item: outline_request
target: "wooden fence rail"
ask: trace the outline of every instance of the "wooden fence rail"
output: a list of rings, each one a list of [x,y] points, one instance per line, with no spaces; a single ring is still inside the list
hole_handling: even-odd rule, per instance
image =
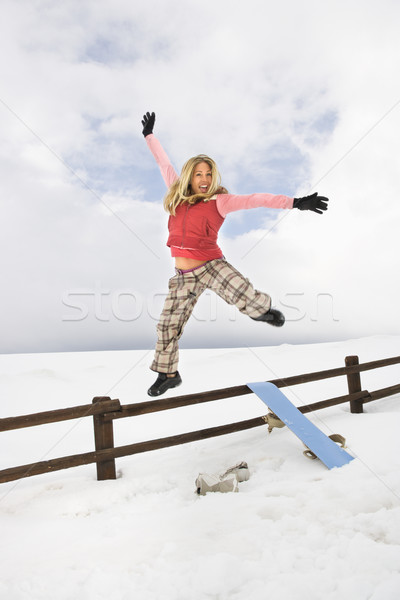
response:
[[[242,385],[189,395],[125,405],[121,405],[119,400],[113,400],[108,397],[94,397],[92,404],[28,415],[0,419],[0,432],[80,418],[93,416],[95,445],[95,451],[14,467],[0,471],[0,483],[63,469],[96,463],[98,480],[116,479],[115,459],[135,454],[182,444],[245,430],[267,424],[262,416],[239,422],[114,448],[113,421],[117,419],[141,415],[207,402],[245,395],[253,392],[245,385]],[[400,356],[359,364],[357,355],[345,358],[345,367],[316,372],[279,379],[270,381],[278,387],[286,387],[346,375],[349,393],[345,395],[298,407],[300,412],[306,413],[344,403],[349,401],[351,413],[363,412],[363,404],[369,402],[400,393],[400,383],[372,392],[361,389],[360,373],[366,371],[400,363]]]
[[[101,403],[84,405],[65,409],[61,409],[26,415],[8,418],[0,418],[0,432],[58,422],[91,416],[97,414],[102,414],[106,412],[120,410],[120,400],[111,400],[108,396]]]

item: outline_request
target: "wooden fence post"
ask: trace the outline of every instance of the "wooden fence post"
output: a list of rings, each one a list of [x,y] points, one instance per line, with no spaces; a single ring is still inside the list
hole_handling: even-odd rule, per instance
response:
[[[350,394],[362,391],[361,386],[360,372],[347,374],[348,389]],[[350,409],[351,413],[363,413],[363,400],[361,397],[360,399],[350,400]],[[359,360],[358,356],[347,356],[345,359],[345,363],[346,367],[352,366],[359,365]]]
[[[97,414],[93,416],[95,447],[96,452],[106,449],[114,448],[113,421],[104,421],[104,414]],[[97,480],[116,479],[116,475],[115,458],[96,462],[97,472]],[[96,397],[91,401],[94,403],[102,402],[111,398],[107,397]]]

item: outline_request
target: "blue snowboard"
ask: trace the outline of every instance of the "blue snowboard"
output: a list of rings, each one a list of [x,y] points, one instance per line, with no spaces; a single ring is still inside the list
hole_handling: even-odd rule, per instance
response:
[[[340,467],[350,462],[354,458],[334,442],[305,417],[274,384],[267,382],[247,383],[247,385],[293,432],[329,469],[336,467]]]

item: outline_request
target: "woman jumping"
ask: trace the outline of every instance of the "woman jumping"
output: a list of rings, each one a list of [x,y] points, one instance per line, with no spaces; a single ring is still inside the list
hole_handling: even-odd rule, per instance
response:
[[[149,396],[158,396],[182,383],[178,369],[178,341],[200,295],[207,289],[211,289],[228,303],[236,306],[240,311],[256,321],[262,321],[279,328],[286,322],[283,314],[271,306],[271,298],[268,294],[257,291],[248,280],[226,261],[217,243],[218,232],[227,214],[234,211],[259,207],[310,210],[320,214],[327,209],[328,198],[315,194],[302,198],[292,198],[282,195],[259,193],[248,195],[231,195],[222,187],[219,173],[215,162],[207,156],[202,154],[189,159],[184,165],[179,177],[176,173],[160,143],[153,134],[156,113],[146,112],[142,121],[144,137],[160,169],[168,190],[164,200],[164,208],[170,215],[168,224],[169,234],[167,243],[175,260],[176,274],[169,281],[169,290],[157,328],[158,337],[151,369],[158,373],[158,377],[148,391]]]

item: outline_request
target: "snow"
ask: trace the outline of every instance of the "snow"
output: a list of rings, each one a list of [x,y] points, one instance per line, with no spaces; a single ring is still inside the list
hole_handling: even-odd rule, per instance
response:
[[[348,449],[357,459],[341,469],[328,470],[321,462],[304,458],[302,444],[287,428],[274,430],[270,435],[264,427],[117,460],[118,480],[97,482],[94,465],[65,470],[0,485],[0,523],[1,529],[0,598],[10,600],[132,599],[211,600],[308,599],[397,600],[400,593],[400,395],[366,404],[363,414],[350,414],[348,405],[341,405],[307,415],[325,433],[340,433],[346,438]],[[14,355],[0,356],[1,418],[90,403],[93,396],[108,395],[124,404],[147,400],[146,390],[155,376],[148,369],[152,351],[137,351]],[[357,354],[362,362],[399,355],[400,336],[378,336],[325,344],[208,350],[182,350],[180,363],[183,385],[168,396],[231,386],[342,366],[346,355]],[[116,446],[265,415],[265,406],[253,394],[241,397],[113,422]],[[93,450],[92,418],[1,433],[0,469]],[[249,464],[251,479],[239,484],[239,493],[196,495],[194,482],[199,472],[218,473],[243,460]],[[347,393],[345,376],[284,390],[297,406]],[[360,374],[363,388],[371,391],[400,382],[400,364]]]

